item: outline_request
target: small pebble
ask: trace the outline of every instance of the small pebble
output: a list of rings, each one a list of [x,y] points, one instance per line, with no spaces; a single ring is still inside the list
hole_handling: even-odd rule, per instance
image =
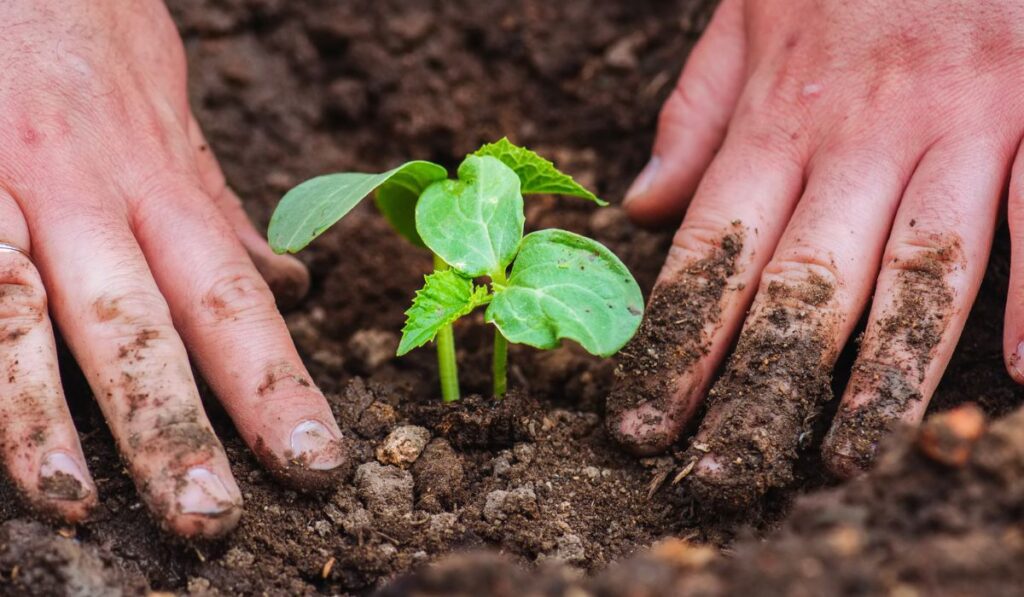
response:
[[[376,451],[376,457],[381,463],[402,466],[407,466],[417,460],[430,440],[431,434],[426,428],[406,425],[398,427],[391,431]]]

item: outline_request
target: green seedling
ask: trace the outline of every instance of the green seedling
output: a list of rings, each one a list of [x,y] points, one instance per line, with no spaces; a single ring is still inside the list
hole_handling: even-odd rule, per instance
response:
[[[443,400],[454,401],[459,397],[452,324],[479,307],[485,307],[484,320],[495,326],[493,365],[494,395],[503,396],[507,387],[507,348],[509,342],[545,349],[556,348],[563,339],[571,339],[593,354],[607,357],[617,352],[636,332],[642,318],[643,300],[639,287],[625,265],[607,248],[591,239],[564,230],[548,229],[524,235],[524,194],[559,194],[587,199],[603,206],[607,204],[537,154],[503,139],[467,156],[459,167],[456,180],[449,180],[444,166],[416,160],[382,174],[342,173],[318,177],[304,182],[285,195],[271,219],[269,241],[276,252],[298,252],[373,192],[380,212],[405,239],[434,253],[435,271],[428,275],[409,309],[398,352],[399,357],[436,339]]]

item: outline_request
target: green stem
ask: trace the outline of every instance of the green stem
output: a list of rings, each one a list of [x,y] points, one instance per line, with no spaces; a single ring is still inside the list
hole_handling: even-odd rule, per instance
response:
[[[439,374],[443,401],[447,403],[458,401],[460,396],[454,336],[452,324],[442,327],[436,337],[436,343]],[[436,255],[434,255],[434,264],[437,271],[448,269],[449,265]]]
[[[494,342],[492,370],[493,382],[493,392],[495,397],[499,398],[503,397],[506,392],[507,386],[507,355],[508,341],[496,327]]]
[[[500,398],[505,395],[507,388],[507,363],[508,341],[496,326],[494,341],[492,367],[493,393],[496,398]],[[504,271],[498,271],[492,277],[492,282],[502,287],[507,286],[507,278]]]

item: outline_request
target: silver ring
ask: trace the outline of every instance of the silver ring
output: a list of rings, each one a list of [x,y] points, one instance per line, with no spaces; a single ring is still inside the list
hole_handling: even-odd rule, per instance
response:
[[[32,261],[31,255],[25,250],[17,246],[2,242],[0,242],[0,251],[5,251],[19,253],[23,255],[31,261]]]

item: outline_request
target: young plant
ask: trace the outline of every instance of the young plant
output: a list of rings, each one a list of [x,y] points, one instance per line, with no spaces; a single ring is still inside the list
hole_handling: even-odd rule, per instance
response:
[[[586,198],[602,206],[606,204],[535,153],[502,139],[468,156],[459,167],[456,180],[449,180],[443,166],[415,160],[383,174],[342,173],[315,178],[286,193],[272,218],[269,235],[271,245],[277,252],[297,252],[346,214],[368,194],[375,191],[378,207],[391,224],[407,239],[434,252],[436,266],[412,301],[398,351],[399,356],[437,339],[442,395],[447,402],[458,398],[457,372],[451,324],[484,305],[486,322],[495,325],[493,368],[494,395],[503,396],[507,387],[507,348],[509,341],[548,350],[557,347],[563,339],[572,339],[594,355],[611,356],[635,334],[642,318],[643,298],[634,278],[618,258],[599,242],[561,229],[542,230],[524,236],[524,194],[559,194]]]

